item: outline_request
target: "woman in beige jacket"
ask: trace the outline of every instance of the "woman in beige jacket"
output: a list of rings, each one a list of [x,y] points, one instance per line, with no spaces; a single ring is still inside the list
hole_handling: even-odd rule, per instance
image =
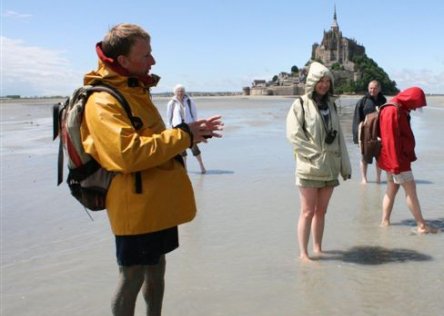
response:
[[[299,188],[301,210],[298,225],[298,236],[300,252],[300,258],[304,261],[310,261],[307,248],[310,235],[310,228],[313,233],[313,251],[318,254],[322,253],[322,241],[327,207],[335,186],[339,185],[338,177],[340,173],[344,180],[351,178],[351,166],[344,138],[333,98],[333,76],[329,69],[317,62],[313,62],[310,67],[306,82],[305,94],[293,103],[287,117],[287,137],[294,147],[296,163],[296,184]]]

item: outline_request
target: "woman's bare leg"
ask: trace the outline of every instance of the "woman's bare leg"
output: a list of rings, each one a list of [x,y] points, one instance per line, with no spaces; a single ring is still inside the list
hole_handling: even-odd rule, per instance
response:
[[[333,193],[334,187],[326,187],[318,189],[318,190],[316,207],[312,223],[313,245],[313,251],[318,254],[322,253],[322,242],[325,224],[325,217],[330,199]]]

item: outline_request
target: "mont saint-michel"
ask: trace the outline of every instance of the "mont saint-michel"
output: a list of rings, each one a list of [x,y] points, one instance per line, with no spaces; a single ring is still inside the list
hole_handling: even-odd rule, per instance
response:
[[[329,31],[324,31],[323,37],[321,42],[312,44],[312,53],[307,63],[302,67],[292,66],[290,72],[281,72],[269,81],[262,79],[258,80],[254,80],[251,87],[244,87],[243,92],[247,95],[299,95],[304,94],[305,80],[309,66],[312,61],[317,61],[325,65],[332,71],[335,78],[335,93],[362,93],[367,91],[368,82],[375,79],[381,82],[382,92],[389,95],[397,93],[396,82],[392,81],[384,70],[377,65],[377,63],[367,56],[363,45],[358,44],[357,40],[344,37],[340,29],[335,8],[333,16],[333,22]]]

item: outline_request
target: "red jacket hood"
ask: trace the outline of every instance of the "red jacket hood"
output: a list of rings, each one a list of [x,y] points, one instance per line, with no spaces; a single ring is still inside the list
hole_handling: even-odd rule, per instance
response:
[[[399,93],[388,102],[391,103],[395,103],[399,105],[403,108],[407,110],[414,110],[414,109],[426,106],[426,100],[424,91],[420,88],[416,87],[412,87],[404,90]]]
[[[99,60],[111,68],[112,70],[120,75],[127,77],[131,77],[131,76],[126,69],[121,66],[117,61],[105,55],[105,54],[102,49],[102,42],[98,42],[96,45],[96,52],[99,58]],[[147,86],[150,87],[156,86],[160,79],[160,77],[154,74],[149,75],[147,74],[148,75],[136,77]]]

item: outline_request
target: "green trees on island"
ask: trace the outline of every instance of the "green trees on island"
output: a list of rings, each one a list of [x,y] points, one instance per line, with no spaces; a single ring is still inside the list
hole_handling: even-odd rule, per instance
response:
[[[360,79],[355,82],[355,91],[360,92],[367,91],[368,82],[372,80],[378,80],[381,84],[383,94],[393,95],[399,92],[399,90],[396,86],[396,82],[391,80],[388,75],[374,60],[364,55],[361,56],[357,56],[352,60],[355,64],[355,71],[359,71],[363,75]]]
[[[344,69],[343,65],[342,65],[338,63],[334,63],[331,67],[331,70],[344,70]]]
[[[291,74],[294,74],[292,75],[299,73],[299,68],[295,65],[294,64],[291,68]]]
[[[335,94],[363,94],[367,92],[368,84],[371,80],[378,80],[381,84],[383,94],[388,95],[393,95],[399,92],[399,90],[396,86],[396,82],[391,80],[388,75],[374,60],[364,54],[362,55],[355,56],[352,60],[354,67],[353,71],[346,70],[342,63],[336,62],[329,67],[335,76]],[[296,65],[292,65],[290,76],[303,78],[304,73],[306,73],[310,64],[313,60],[309,60],[303,68],[299,69]],[[280,78],[276,75],[272,78],[272,83],[278,84]],[[315,60],[321,63],[323,61]]]
[[[399,90],[396,86],[396,82],[391,80],[386,72],[372,59],[365,55],[355,56],[352,61],[355,63],[355,67],[354,71],[359,73],[362,75],[355,81],[351,79],[339,80],[335,85],[335,92],[339,94],[346,93],[355,93],[362,94],[367,92],[368,84],[371,80],[377,80],[381,83],[382,93],[388,95],[393,95],[399,92]],[[343,66],[337,63],[334,63],[331,68],[334,71],[343,70]]]

